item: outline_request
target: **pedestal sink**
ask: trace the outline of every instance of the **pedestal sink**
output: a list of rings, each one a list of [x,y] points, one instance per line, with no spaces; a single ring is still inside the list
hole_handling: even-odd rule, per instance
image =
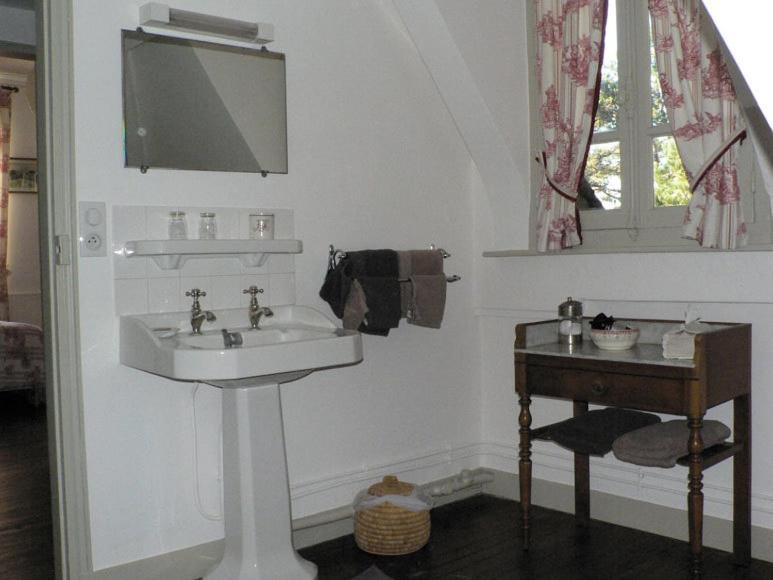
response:
[[[300,306],[274,307],[274,316],[263,320],[259,330],[247,328],[247,309],[216,310],[217,321],[205,324],[202,335],[190,335],[189,312],[121,316],[120,356],[122,364],[176,380],[205,382],[223,389],[223,440],[225,551],[224,559],[206,576],[204,580],[296,580],[316,578],[316,566],[300,557],[292,546],[290,502],[279,385],[302,377],[316,370],[357,363],[363,358],[360,333],[338,329],[326,316],[311,308]],[[241,335],[242,346],[226,349],[222,329]]]

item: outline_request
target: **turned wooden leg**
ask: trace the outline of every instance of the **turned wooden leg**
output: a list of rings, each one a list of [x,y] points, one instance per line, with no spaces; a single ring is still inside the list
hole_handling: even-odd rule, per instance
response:
[[[734,419],[733,438],[735,443],[739,443],[744,446],[733,458],[734,481],[733,492],[734,498],[733,513],[733,541],[734,555],[736,564],[743,566],[748,566],[751,559],[751,416],[751,394],[734,398]]]
[[[575,519],[577,525],[584,528],[588,527],[590,520],[590,497],[589,464],[589,454],[574,453],[575,502]],[[588,402],[574,401],[574,416],[576,417],[588,412]]]
[[[531,448],[530,427],[532,418],[529,409],[531,400],[528,394],[523,394],[519,400],[520,405],[519,424],[520,443],[519,466],[520,502],[522,518],[523,536],[523,549],[528,551],[530,540],[530,517],[532,466],[531,458]]]
[[[691,578],[700,578],[702,574],[703,497],[702,488],[702,459],[703,443],[701,433],[703,422],[702,416],[688,418],[688,425],[690,432],[688,441],[689,461],[689,483],[688,506],[689,528],[689,539],[691,555],[690,570]]]

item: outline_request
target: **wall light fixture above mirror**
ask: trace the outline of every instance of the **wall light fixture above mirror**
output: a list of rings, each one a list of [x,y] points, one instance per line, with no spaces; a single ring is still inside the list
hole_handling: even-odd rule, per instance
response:
[[[148,2],[139,8],[140,26],[150,26],[177,29],[259,44],[265,44],[274,41],[274,27],[271,23],[251,22],[172,8],[165,4],[157,2]]]

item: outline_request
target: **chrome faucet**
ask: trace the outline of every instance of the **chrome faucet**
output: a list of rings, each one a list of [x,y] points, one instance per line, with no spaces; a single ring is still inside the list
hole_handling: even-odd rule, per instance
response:
[[[201,327],[204,321],[211,322],[216,320],[215,314],[210,311],[203,311],[200,306],[199,297],[205,297],[207,292],[194,288],[189,291],[186,291],[185,296],[189,297],[193,297],[193,302],[191,310],[191,322],[192,334],[197,335],[201,334]]]
[[[250,294],[249,317],[250,325],[252,329],[258,329],[260,320],[263,316],[269,317],[273,316],[273,311],[267,307],[260,307],[258,303],[257,296],[258,294],[262,294],[264,290],[253,285],[248,288],[243,290],[243,294]]]

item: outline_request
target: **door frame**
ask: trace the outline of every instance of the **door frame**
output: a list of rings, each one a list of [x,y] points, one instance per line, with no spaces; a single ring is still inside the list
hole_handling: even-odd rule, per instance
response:
[[[40,181],[39,203],[42,298],[46,359],[47,383],[46,388],[52,499],[54,549],[57,579],[78,580],[93,576],[83,414],[77,282],[77,205],[74,168],[72,0],[35,0],[37,27],[37,76],[38,150]]]

